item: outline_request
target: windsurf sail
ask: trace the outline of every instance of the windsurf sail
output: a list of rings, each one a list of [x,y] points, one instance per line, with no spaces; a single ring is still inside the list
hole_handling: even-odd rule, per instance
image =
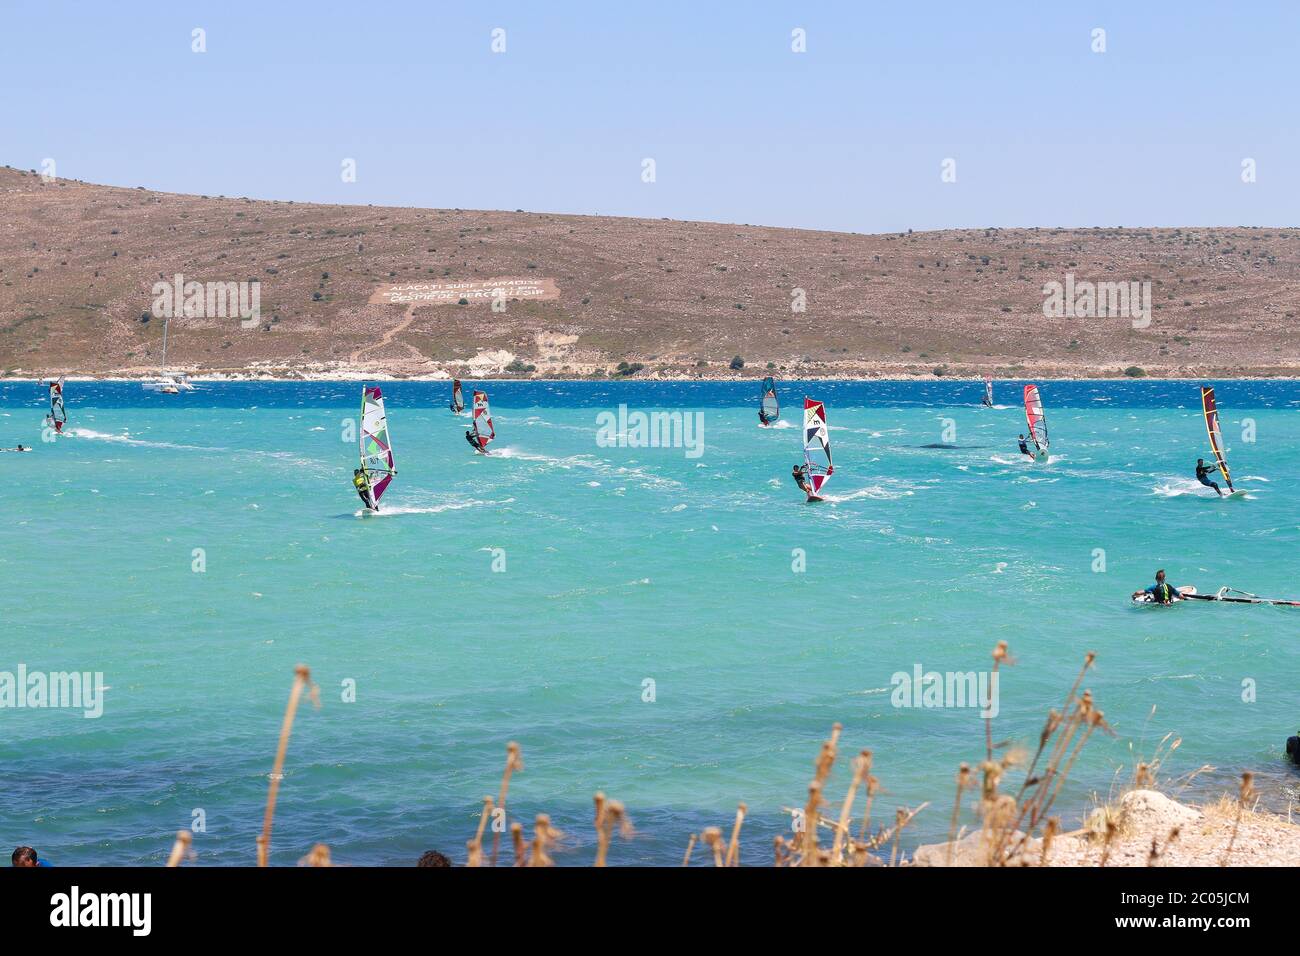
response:
[[[1044,412],[1038,387],[1034,384],[1027,384],[1024,389],[1024,402],[1029,432],[1032,439],[1040,452],[1048,452],[1049,442]]]
[[[771,422],[777,420],[780,414],[779,403],[777,399],[775,381],[772,377],[768,377],[763,380],[761,387],[761,411],[766,421]]]
[[[61,430],[67,419],[63,395],[63,378],[55,382],[49,382],[49,398],[50,408],[48,419],[57,432]]]
[[[984,380],[985,389],[984,404],[991,407],[993,404],[993,384],[991,378],[985,375]]]
[[[1201,391],[1204,419],[1208,434],[1210,443],[1217,465],[1225,481],[1230,493],[1234,491],[1228,466],[1224,452],[1224,444],[1221,433],[1219,418],[1213,387],[1202,387]]]
[[[450,407],[457,415],[464,411],[464,404],[462,388],[462,382],[458,379],[453,379],[453,394]]]
[[[826,414],[823,403],[806,397],[804,409],[804,455],[809,484],[814,494],[819,495],[822,487],[833,471]]]
[[[489,442],[495,438],[495,434],[487,396],[485,392],[474,390],[473,395],[473,429],[480,448],[485,450]]]
[[[376,507],[395,474],[395,462],[382,393],[379,387],[363,387],[363,399],[361,415],[360,446],[361,467],[370,477],[372,499]]]

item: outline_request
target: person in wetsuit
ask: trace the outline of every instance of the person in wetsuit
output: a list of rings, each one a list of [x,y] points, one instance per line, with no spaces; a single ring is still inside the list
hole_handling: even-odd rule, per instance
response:
[[[1137,599],[1144,594],[1150,595],[1150,600],[1154,603],[1167,605],[1183,599],[1177,590],[1166,582],[1166,572],[1161,569],[1156,572],[1156,584],[1143,590],[1134,592],[1133,598]]]
[[[810,496],[814,494],[808,479],[808,469],[806,465],[796,464],[792,469],[792,478],[796,483],[806,494]]]
[[[1024,434],[1019,434],[1019,449],[1022,454],[1032,458],[1036,457],[1034,453],[1029,450],[1026,437]]]
[[[1203,485],[1213,488],[1221,498],[1223,494],[1218,484],[1210,479],[1210,475],[1214,469],[1212,466],[1206,465],[1203,458],[1198,460],[1195,471],[1196,479]]]
[[[480,442],[479,438],[472,429],[468,429],[465,434],[466,439],[477,452],[486,453],[485,449]]]
[[[761,425],[765,426],[769,425],[772,420],[767,417],[761,408],[758,413]]]
[[[372,508],[377,511],[378,509],[377,503],[374,503],[372,497],[372,491],[368,476],[365,470],[360,468],[354,470],[354,485],[362,501],[368,508]]]

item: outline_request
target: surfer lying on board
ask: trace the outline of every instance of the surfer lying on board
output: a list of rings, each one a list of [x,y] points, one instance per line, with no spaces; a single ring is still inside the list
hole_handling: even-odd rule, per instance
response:
[[[367,507],[377,511],[378,509],[377,504],[373,503],[371,486],[367,472],[363,469],[354,469],[354,485],[362,501]]]
[[[1135,600],[1145,593],[1150,595],[1153,602],[1160,604],[1170,604],[1183,599],[1177,589],[1167,584],[1165,571],[1161,569],[1156,572],[1156,584],[1146,589],[1135,592],[1132,596]]]
[[[814,494],[808,479],[808,470],[806,465],[802,465],[796,464],[792,470],[792,477],[796,483],[806,494],[810,496]]]
[[[1204,459],[1198,459],[1195,471],[1196,479],[1203,485],[1213,488],[1221,498],[1223,494],[1218,484],[1208,478],[1214,469],[1212,467],[1205,464]]]

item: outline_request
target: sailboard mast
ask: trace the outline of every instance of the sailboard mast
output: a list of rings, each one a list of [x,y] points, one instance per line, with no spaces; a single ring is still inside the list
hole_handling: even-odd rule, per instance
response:
[[[372,503],[375,510],[396,472],[392,445],[387,422],[383,396],[380,387],[363,387],[359,449],[361,470],[365,471],[370,481]]]
[[[450,406],[454,413],[459,414],[464,411],[464,401],[463,397],[462,384],[459,379],[453,379],[453,391],[452,400]]]
[[[775,379],[769,376],[764,379],[761,386],[761,398],[760,411],[766,424],[778,420],[780,413],[779,404],[776,393]]]
[[[473,393],[473,417],[472,422],[474,434],[478,440],[479,448],[485,451],[489,442],[495,438],[495,433],[487,396],[485,392],[476,390]]]
[[[1232,481],[1224,451],[1224,445],[1220,427],[1219,415],[1213,388],[1202,386],[1201,392],[1204,420],[1213,454],[1217,465],[1226,483],[1230,493],[1234,492]]]
[[[1029,384],[1024,387],[1024,400],[1028,429],[1033,440],[1040,454],[1046,454],[1049,447],[1049,441],[1042,402],[1037,384]]]
[[[992,407],[993,403],[993,384],[991,379],[987,374],[984,378],[985,390],[984,404],[987,406]]]
[[[1259,604],[1300,607],[1300,601],[1287,599],[1278,599],[1264,598],[1252,593],[1228,587],[1222,587],[1214,594],[1184,593],[1183,597],[1188,599],[1234,603]]]
[[[804,456],[807,473],[807,480],[812,491],[808,500],[819,500],[822,487],[833,472],[827,422],[824,403],[805,397],[804,416]]]

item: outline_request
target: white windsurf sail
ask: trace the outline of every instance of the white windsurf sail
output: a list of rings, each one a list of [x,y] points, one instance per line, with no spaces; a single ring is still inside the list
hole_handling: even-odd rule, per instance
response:
[[[1214,457],[1230,493],[1234,491],[1231,477],[1225,455],[1223,438],[1221,433],[1219,416],[1213,387],[1201,387],[1201,393],[1204,419]]]
[[[985,375],[984,379],[985,391],[984,404],[991,407],[993,404],[993,384],[991,378]]]
[[[395,474],[395,463],[382,392],[379,387],[363,387],[360,439],[360,455],[361,467],[369,476],[373,504],[377,506]]]
[[[453,379],[453,392],[450,407],[454,413],[459,414],[463,412],[465,407],[463,397],[462,382],[458,379]]]
[[[488,443],[495,438],[495,433],[487,396],[485,392],[476,390],[473,393],[473,430],[481,449],[486,450]]]
[[[47,416],[47,421],[56,431],[60,433],[67,420],[63,392],[63,378],[55,382],[49,382],[49,412]]]
[[[1050,447],[1043,406],[1037,385],[1029,384],[1024,387],[1024,399],[1027,422],[1030,435],[1040,453],[1045,455]]]
[[[805,402],[804,427],[804,455],[808,481],[814,495],[819,496],[823,485],[833,472],[826,414],[823,403],[806,397]]]

